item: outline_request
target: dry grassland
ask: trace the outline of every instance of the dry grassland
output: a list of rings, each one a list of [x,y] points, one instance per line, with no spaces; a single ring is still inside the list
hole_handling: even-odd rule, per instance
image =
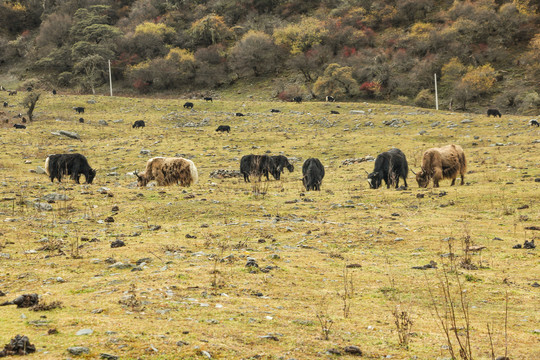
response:
[[[11,128],[18,107],[3,108],[11,124],[1,127],[0,182],[0,289],[5,294],[0,303],[26,293],[39,293],[42,304],[61,300],[63,308],[36,312],[9,306],[0,307],[0,346],[18,334],[26,334],[39,350],[31,359],[98,358],[103,352],[125,359],[349,359],[357,357],[344,352],[345,346],[358,345],[366,359],[450,359],[446,339],[435,314],[430,290],[440,312],[443,304],[440,282],[448,274],[452,295],[459,305],[458,278],[468,301],[471,349],[475,359],[492,359],[487,324],[491,329],[495,356],[504,356],[506,344],[509,359],[540,359],[540,288],[532,285],[540,280],[538,249],[512,249],[513,245],[538,238],[539,232],[525,228],[540,225],[540,181],[539,129],[528,126],[528,117],[505,115],[499,119],[481,115],[430,111],[391,105],[356,103],[285,103],[252,101],[196,100],[193,111],[181,108],[185,100],[94,97],[96,104],[86,103],[92,97],[42,94],[33,121],[25,131]],[[365,171],[373,170],[373,161],[344,165],[343,160],[375,155],[394,146],[405,152],[411,169],[418,170],[423,150],[452,143],[462,145],[469,160],[465,186],[453,186],[445,179],[439,188],[419,189],[411,173],[406,190],[369,189]],[[137,189],[133,170],[143,171],[147,159],[156,156],[180,156],[192,159],[199,170],[199,183],[191,188],[151,186]],[[248,184],[240,178],[210,178],[211,171],[219,169],[238,170],[241,155],[267,153],[291,157],[296,170],[282,175],[282,180]],[[93,185],[79,185],[70,180],[52,184],[46,175],[34,172],[50,153],[81,152],[98,171]],[[327,168],[320,192],[305,192],[301,183],[301,164],[309,157],[318,157]],[[400,346],[392,312],[398,305],[413,321],[408,348]],[[41,211],[32,204],[51,192],[67,196],[69,200],[52,202],[52,211]],[[468,257],[475,270],[462,266],[466,238],[485,249]],[[66,351],[70,346],[88,346],[90,353],[75,357]],[[465,339],[466,327],[459,307],[456,314],[460,338]],[[50,133],[61,130],[79,133],[81,141]],[[221,123],[232,126],[230,135],[214,132]],[[73,106],[85,106],[83,125]],[[134,120],[145,120],[145,129],[131,129]],[[436,261],[437,269],[412,269]],[[126,246],[111,249],[111,242],[121,239]],[[75,335],[80,329],[93,329],[92,335]],[[248,258],[254,258],[259,268],[247,267]],[[397,118],[398,128],[382,124]],[[13,105],[25,95],[8,98]],[[363,110],[366,114],[351,114],[350,110]],[[273,107],[282,113],[269,113]]]

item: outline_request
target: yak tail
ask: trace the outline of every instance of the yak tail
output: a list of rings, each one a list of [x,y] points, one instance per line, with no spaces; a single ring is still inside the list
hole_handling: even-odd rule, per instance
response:
[[[190,172],[192,180],[191,184],[196,184],[198,181],[198,172],[196,167],[193,162],[194,161],[188,160],[190,169]]]
[[[458,154],[458,158],[460,165],[460,170],[461,174],[464,174],[466,171],[467,164],[464,152],[462,151]]]
[[[45,169],[46,174],[50,176],[49,163],[50,157],[48,156],[45,161],[44,167]]]

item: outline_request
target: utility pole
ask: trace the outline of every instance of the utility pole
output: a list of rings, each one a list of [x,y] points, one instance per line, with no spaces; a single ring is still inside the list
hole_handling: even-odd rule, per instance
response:
[[[439,110],[438,102],[438,98],[437,83],[437,76],[435,72],[434,76],[435,92],[435,98],[436,110]]]
[[[112,83],[111,65],[111,64],[110,60],[108,60],[109,77],[110,85],[110,94],[111,98],[113,96]]]

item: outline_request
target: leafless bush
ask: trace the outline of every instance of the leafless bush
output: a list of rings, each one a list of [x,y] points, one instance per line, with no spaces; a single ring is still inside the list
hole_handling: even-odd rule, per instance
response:
[[[399,345],[405,348],[408,348],[412,326],[413,322],[408,312],[400,309],[399,304],[392,312],[398,335]]]
[[[321,301],[318,308],[316,313],[316,317],[319,322],[321,329],[321,335],[324,340],[329,340],[329,336],[331,331],[331,329],[334,324],[334,322],[330,316],[328,310],[328,302],[326,296],[324,296]]]
[[[342,301],[343,305],[342,309],[344,318],[348,318],[350,314],[351,301],[354,294],[354,285],[352,273],[349,273],[348,268],[344,267],[343,271],[342,280],[343,290],[336,293]]]

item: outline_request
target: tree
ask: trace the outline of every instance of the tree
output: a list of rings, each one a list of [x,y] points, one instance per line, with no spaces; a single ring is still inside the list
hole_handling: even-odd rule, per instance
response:
[[[318,78],[314,85],[314,93],[320,97],[328,96],[339,97],[351,97],[359,94],[359,88],[358,84],[352,75],[352,67],[344,66],[344,67],[336,63],[333,63],[328,65],[324,72],[324,74]]]
[[[237,42],[231,50],[229,63],[235,70],[244,75],[252,72],[256,77],[265,74],[275,71],[279,62],[279,48],[273,42],[271,37],[263,32],[254,31],[250,31],[243,36],[241,40]]]
[[[302,19],[300,23],[295,23],[275,30],[273,35],[275,43],[278,45],[283,45],[287,47],[291,54],[303,53],[312,48],[316,45],[321,44],[328,31],[325,27],[323,22],[311,17],[307,17]]]
[[[38,101],[40,97],[40,93],[31,92],[23,99],[22,103],[23,107],[28,109],[27,112],[28,118],[29,116],[29,121],[33,121],[33,112]]]
[[[192,38],[193,46],[207,46],[219,43],[224,41],[230,37],[232,33],[225,23],[223,17],[213,14],[212,15],[208,15],[198,20],[193,23],[189,32]]]

